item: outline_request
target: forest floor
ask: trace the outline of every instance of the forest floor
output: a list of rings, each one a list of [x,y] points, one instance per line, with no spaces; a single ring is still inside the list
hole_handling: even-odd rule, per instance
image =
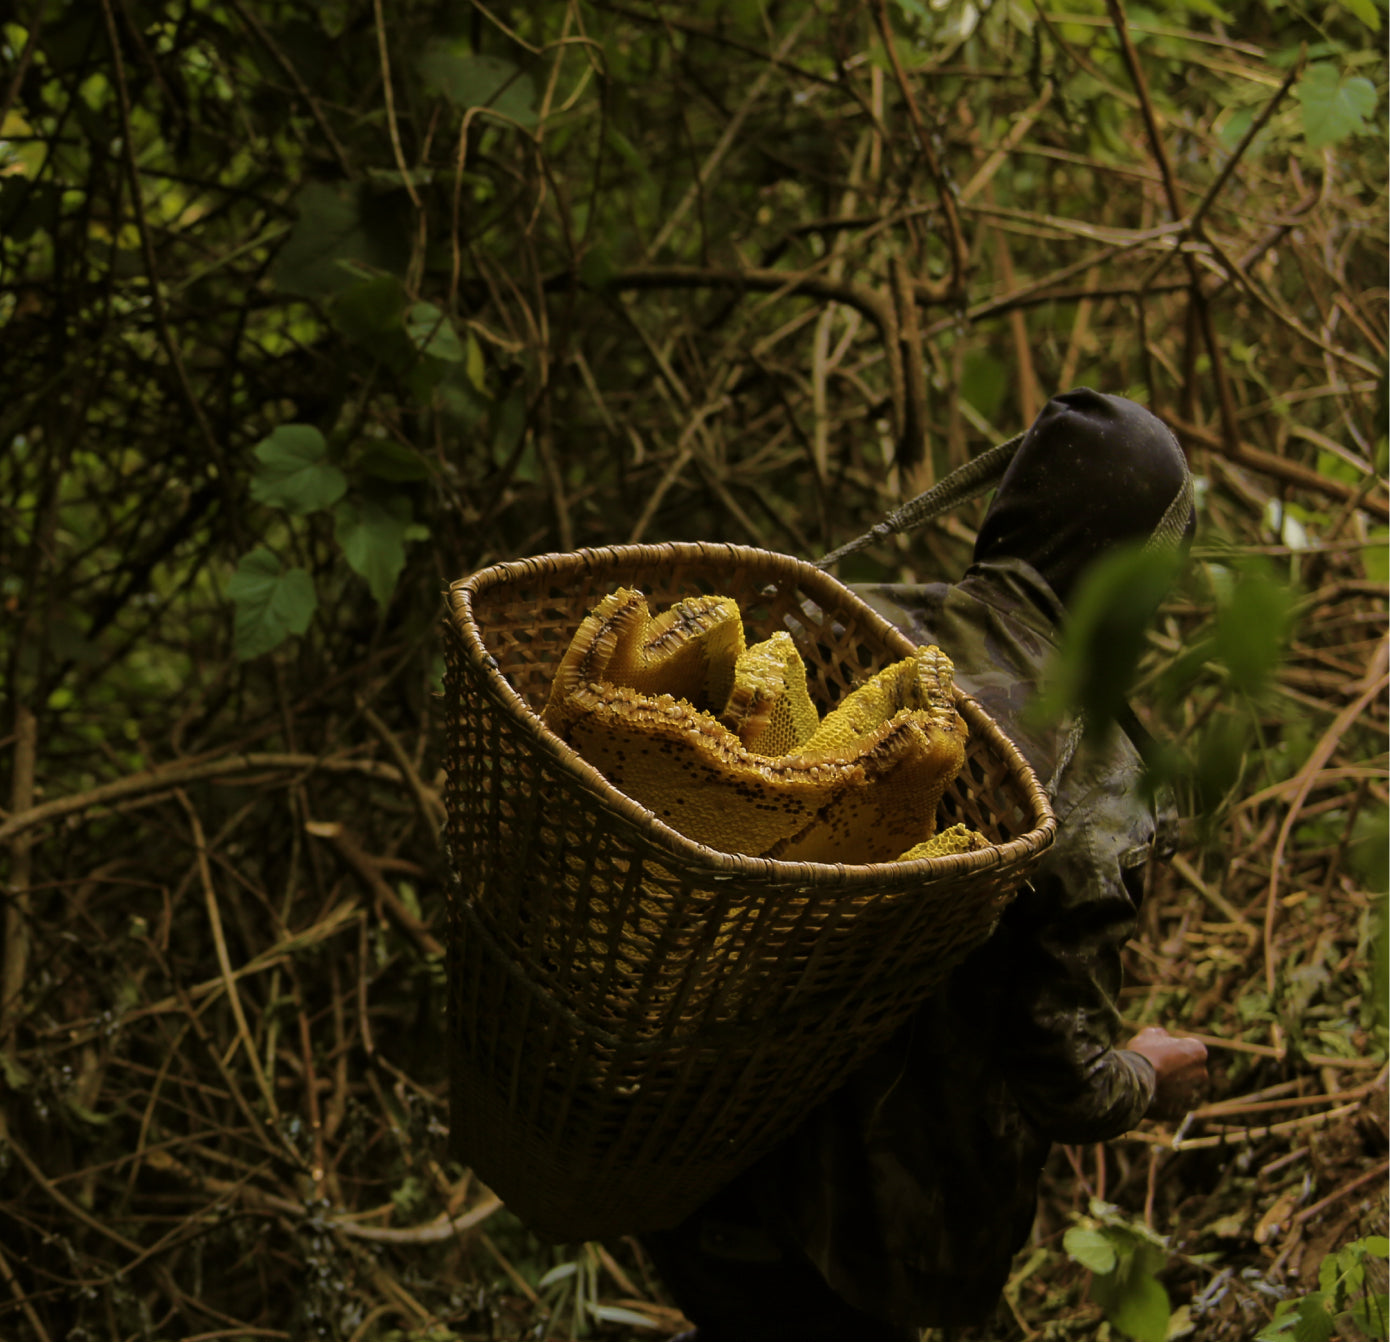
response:
[[[58,883],[30,953],[40,1007],[30,1047],[5,1057],[4,1211],[20,1233],[0,1247],[0,1334],[39,1337],[662,1338],[685,1326],[634,1240],[560,1247],[535,1239],[480,1181],[450,1162],[444,1017],[442,854],[422,862],[406,856],[442,820],[440,797],[411,753],[367,710],[379,748],[324,759],[255,753],[254,731],[231,753],[35,806],[51,827],[87,815],[82,840],[125,848],[76,881]],[[1130,1271],[1128,1291],[1168,1314],[1171,1337],[1248,1339],[1267,1327],[1279,1300],[1314,1292],[1326,1257],[1387,1230],[1387,1124],[1383,984],[1349,778],[1372,813],[1382,804],[1378,769],[1339,755],[1340,714],[1290,780],[1235,790],[1216,844],[1191,822],[1176,861],[1158,871],[1130,949],[1121,1006],[1127,1029],[1158,1023],[1199,1035],[1210,1048],[1211,1094],[1178,1128],[1151,1123],[1109,1144],[1053,1150],[1032,1239],[1020,1253],[991,1337],[1074,1340],[1122,1336],[1114,1294],[1063,1243],[1076,1226],[1105,1238]],[[1384,641],[1364,638],[1369,613],[1337,585],[1311,628],[1352,630],[1334,654],[1295,641],[1284,682],[1356,707],[1384,690]],[[275,852],[313,878],[281,909],[256,875]],[[373,802],[365,834],[315,817],[362,814],[363,789]],[[1344,1316],[1337,1337],[1367,1336]],[[256,816],[256,843],[238,827]]]

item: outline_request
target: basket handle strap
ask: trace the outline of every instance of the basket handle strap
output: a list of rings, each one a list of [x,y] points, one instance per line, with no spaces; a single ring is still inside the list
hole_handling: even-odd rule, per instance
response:
[[[829,553],[814,564],[823,570],[889,535],[912,530],[978,496],[998,483],[1026,435],[1019,434],[979,455],[954,470],[932,487],[899,507],[868,531]]]
[[[910,531],[984,493],[1000,481],[1026,435],[1021,433],[989,449],[954,470],[933,486],[893,511],[871,529],[815,561],[815,567],[824,569],[890,535]],[[1148,549],[1178,545],[1186,533],[1194,508],[1194,485],[1190,471],[1185,469],[1182,485],[1147,541]]]

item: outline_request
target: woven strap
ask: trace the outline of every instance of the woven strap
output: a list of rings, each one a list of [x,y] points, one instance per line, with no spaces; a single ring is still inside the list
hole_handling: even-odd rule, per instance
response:
[[[1191,473],[1185,466],[1183,481],[1177,493],[1147,541],[1144,549],[1148,550],[1178,547],[1184,539],[1193,514],[1195,503],[1195,491]]]
[[[949,474],[934,486],[901,506],[868,531],[816,561],[816,567],[823,569],[889,535],[912,530],[978,496],[999,482],[1025,436],[1020,434],[974,458]]]
[[[977,497],[996,485],[1003,476],[1026,435],[1019,434],[979,455],[950,473],[931,488],[902,505],[869,530],[816,561],[816,567],[824,569],[890,535],[911,531]],[[1194,510],[1194,489],[1192,477],[1184,462],[1184,478],[1178,491],[1146,543],[1146,549],[1176,547],[1184,538]]]

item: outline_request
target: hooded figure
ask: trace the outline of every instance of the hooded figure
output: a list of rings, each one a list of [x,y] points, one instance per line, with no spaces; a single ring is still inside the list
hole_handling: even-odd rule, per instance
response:
[[[701,1338],[832,1339],[914,1338],[923,1326],[956,1332],[988,1319],[1034,1218],[1038,1177],[1052,1142],[1086,1143],[1119,1136],[1149,1113],[1181,1113],[1204,1080],[1204,1047],[1152,1027],[1117,1049],[1121,949],[1133,934],[1151,857],[1172,853],[1176,816],[1146,796],[1137,742],[1120,730],[1064,761],[1066,731],[1038,727],[1025,719],[1080,578],[1096,560],[1129,541],[1181,544],[1191,533],[1192,482],[1183,453],[1170,431],[1146,409],[1125,399],[1080,388],[1051,400],[1016,449],[980,530],[971,567],[957,584],[863,586],[858,593],[917,644],[937,643],[953,658],[959,688],[981,701],[1044,781],[1055,778],[1058,838],[985,944],[970,955],[894,1039],[780,1145],[674,1230],[642,1237],[660,1272]]]

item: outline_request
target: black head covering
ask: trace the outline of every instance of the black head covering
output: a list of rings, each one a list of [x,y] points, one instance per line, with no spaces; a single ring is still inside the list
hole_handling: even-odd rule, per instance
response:
[[[1080,388],[1053,398],[1033,423],[1004,474],[980,530],[974,553],[976,562],[1019,557],[1035,567],[1064,604],[1068,601],[1082,572],[1100,556],[1119,544],[1164,535],[1175,541],[1191,535],[1191,480],[1184,454],[1172,432],[1147,409],[1128,399]]]

